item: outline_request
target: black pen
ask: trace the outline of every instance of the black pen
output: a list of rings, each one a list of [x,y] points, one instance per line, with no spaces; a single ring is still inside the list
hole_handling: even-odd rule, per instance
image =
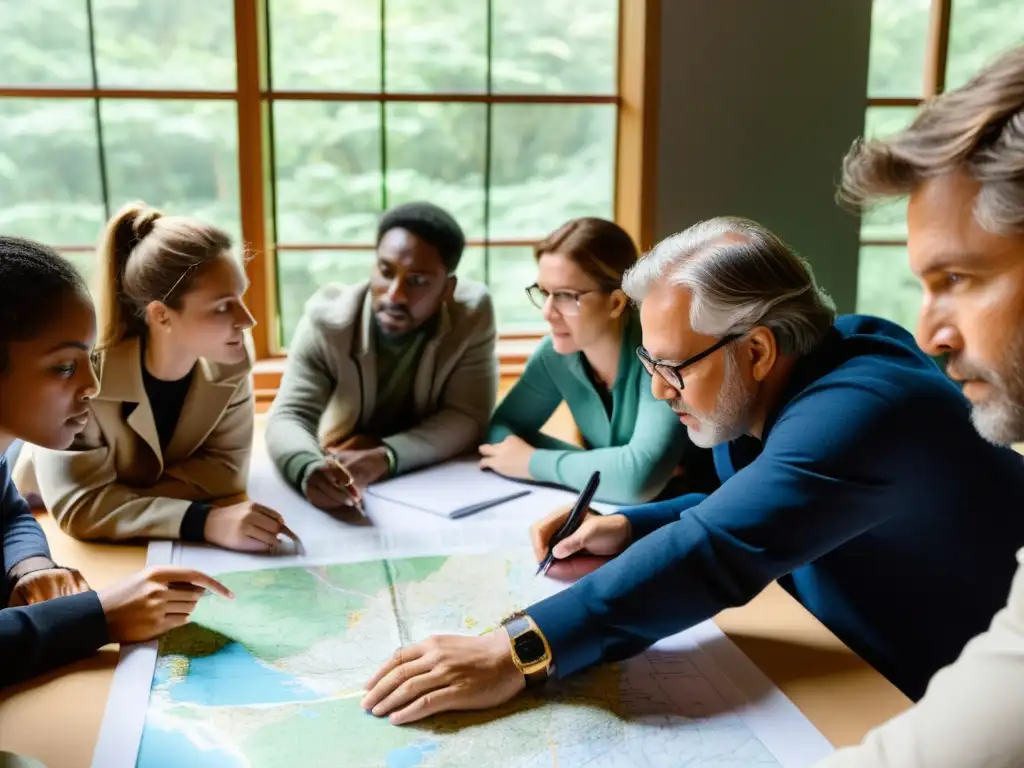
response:
[[[600,480],[600,472],[595,470],[576,502],[563,526],[552,536],[548,543],[548,553],[538,567],[536,575],[546,572],[554,562],[554,556],[553,551],[556,545],[576,532],[587,515],[589,507],[598,487]]]

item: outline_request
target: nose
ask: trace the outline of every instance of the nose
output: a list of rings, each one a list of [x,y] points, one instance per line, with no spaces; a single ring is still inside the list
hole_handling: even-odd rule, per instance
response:
[[[236,314],[235,326],[242,330],[247,330],[253,328],[256,324],[256,320],[245,303],[239,302]]]
[[[79,369],[84,371],[84,381],[78,392],[78,399],[83,402],[87,402],[94,398],[99,392],[100,387],[98,379],[92,364],[83,366]]]
[[[671,385],[659,374],[656,371],[652,376],[651,388],[652,394],[657,400],[666,402],[674,400],[681,396],[679,391]]]
[[[390,282],[388,289],[387,296],[388,299],[391,303],[402,304],[406,303],[406,299],[404,282],[401,278],[396,278]]]
[[[554,304],[554,297],[549,295],[545,300],[542,309],[542,315],[547,323],[553,323],[556,319],[560,319],[561,315],[555,307]]]
[[[938,316],[930,300],[926,298],[918,318],[916,333],[916,340],[921,349],[930,355],[937,356],[962,350],[964,345],[963,339],[958,329],[949,318]]]

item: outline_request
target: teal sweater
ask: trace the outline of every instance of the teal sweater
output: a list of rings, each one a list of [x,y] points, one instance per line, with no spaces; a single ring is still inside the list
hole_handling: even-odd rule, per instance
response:
[[[581,352],[563,356],[555,351],[549,338],[544,339],[530,358],[523,373],[495,411],[489,428],[488,442],[497,443],[513,433],[537,448],[528,467],[533,480],[581,489],[595,470],[602,472],[596,499],[610,504],[634,504],[648,501],[661,494],[690,444],[685,428],[667,405],[653,398],[650,378],[634,351],[641,342],[640,320],[632,316],[624,330],[618,373],[611,392],[613,404],[611,418],[585,369]],[[541,433],[541,428],[564,399],[588,448],[582,448]]]

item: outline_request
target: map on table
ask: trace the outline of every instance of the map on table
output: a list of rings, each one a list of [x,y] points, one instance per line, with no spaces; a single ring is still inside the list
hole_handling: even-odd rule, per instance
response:
[[[780,764],[703,673],[693,653],[651,651],[625,663],[604,666],[565,681],[538,695],[523,695],[498,711],[441,715],[417,724],[397,727],[364,712],[359,705],[365,682],[399,645],[437,633],[480,633],[496,619],[550,594],[550,584],[534,576],[535,564],[527,557],[488,554],[388,559],[343,564],[233,572],[217,576],[237,595],[233,602],[210,596],[202,598],[190,623],[161,640],[137,764],[140,768],[233,766],[327,766],[403,768],[461,766],[484,768],[651,766],[776,766]]]

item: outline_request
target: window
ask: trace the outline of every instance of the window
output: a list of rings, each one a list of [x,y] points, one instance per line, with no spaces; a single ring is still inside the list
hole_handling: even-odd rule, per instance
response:
[[[36,0],[8,5],[0,21],[0,135],[0,231],[41,239],[60,248],[89,276],[93,269],[94,247],[105,219],[128,200],[140,199],[173,213],[197,216],[223,227],[251,249],[252,306],[261,357],[285,350],[308,297],[327,281],[361,281],[372,265],[376,224],[382,210],[404,201],[428,199],[452,211],[469,240],[459,276],[485,282],[492,289],[501,333],[514,336],[537,333],[541,320],[522,292],[533,279],[532,245],[570,217],[587,215],[616,218],[621,126],[637,104],[623,99],[618,84],[638,78],[618,70],[639,58],[625,55],[624,25],[634,24],[644,0],[586,0],[552,3],[527,0],[193,0],[159,3],[142,0]],[[627,174],[642,163],[623,162]]]
[[[873,0],[865,136],[887,136],[907,125],[913,118],[922,99],[960,85],[1002,51],[1021,42],[1021,31],[1024,27],[1024,5],[1017,0]],[[921,301],[921,289],[906,261],[906,201],[884,205],[866,213],[862,220],[858,280],[858,311],[885,317],[913,330]]]

